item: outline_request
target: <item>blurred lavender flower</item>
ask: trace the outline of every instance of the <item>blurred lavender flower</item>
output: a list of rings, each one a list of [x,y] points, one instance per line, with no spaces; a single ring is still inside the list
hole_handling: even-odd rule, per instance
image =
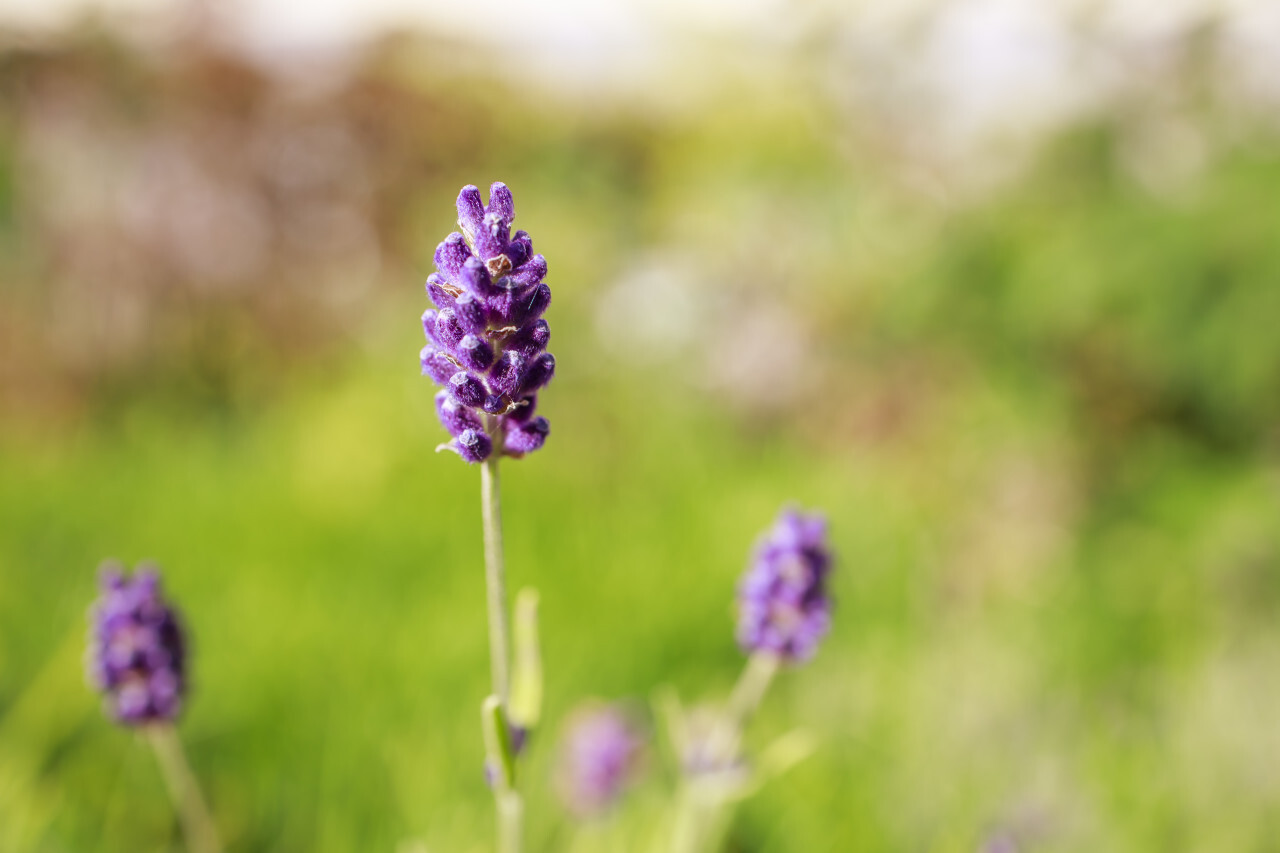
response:
[[[562,752],[559,782],[560,793],[567,807],[578,816],[585,817],[601,813],[614,803],[630,780],[637,766],[642,741],[626,716],[614,707],[604,706],[577,711],[572,718]]]
[[[546,418],[534,415],[538,391],[553,378],[555,358],[546,351],[550,329],[542,316],[550,302],[550,289],[543,280],[548,268],[542,255],[533,253],[529,235],[525,231],[510,232],[514,211],[512,195],[504,183],[493,183],[486,207],[476,186],[464,186],[457,201],[461,233],[452,233],[436,248],[436,272],[427,277],[426,290],[435,306],[422,315],[427,344],[420,353],[421,371],[446,388],[436,395],[437,416],[453,438],[446,446],[470,462],[480,462],[494,454],[518,457],[541,448],[550,430]]]
[[[764,652],[792,662],[808,659],[829,628],[831,603],[826,586],[832,558],[826,539],[826,520],[818,515],[807,516],[792,510],[785,510],[758,546],[752,564],[740,583],[738,593],[739,615],[737,635],[740,644],[747,652]]]
[[[180,711],[186,690],[186,653],[184,636],[176,612],[162,597],[158,572],[150,567],[141,568],[129,578],[115,564],[107,564],[102,570],[100,583],[101,595],[90,611],[91,631],[89,654],[89,677],[94,686],[105,694],[110,711],[117,721],[128,726],[172,721]]]

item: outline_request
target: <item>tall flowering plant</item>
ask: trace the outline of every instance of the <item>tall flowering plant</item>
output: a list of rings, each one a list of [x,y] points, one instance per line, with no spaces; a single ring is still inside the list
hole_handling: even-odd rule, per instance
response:
[[[189,848],[195,853],[217,853],[221,848],[215,828],[174,727],[185,701],[188,685],[187,639],[177,611],[163,596],[159,572],[148,565],[129,576],[115,563],[107,563],[100,572],[100,595],[90,610],[90,633],[87,660],[89,682],[103,694],[106,711],[120,725],[142,731],[153,747],[180,818]]]
[[[718,850],[732,815],[732,805],[810,753],[812,739],[799,729],[777,738],[758,755],[748,755],[742,744],[748,724],[778,672],[811,659],[831,625],[830,575],[834,563],[824,517],[786,508],[759,540],[737,588],[737,642],[749,658],[727,701],[686,711],[671,688],[662,688],[655,697],[657,709],[664,718],[678,766],[679,789],[676,793],[672,823],[660,829],[670,833],[665,844],[655,843],[651,848],[683,853]],[[582,819],[608,817],[635,776],[641,734],[615,706],[593,706],[574,713],[561,756],[560,789],[569,812]],[[634,829],[625,837],[598,835],[594,841],[633,844]]]
[[[830,627],[829,577],[833,563],[823,516],[786,509],[760,540],[737,590],[737,640],[749,659],[724,708],[702,718],[685,715],[673,696],[666,699],[668,723],[681,765],[681,782],[671,849],[677,853],[714,849],[727,821],[727,805],[747,794],[769,774],[779,772],[809,752],[808,739],[798,731],[779,739],[753,768],[742,751],[741,744],[745,729],[779,670],[808,661]]]
[[[433,307],[423,312],[422,323],[427,342],[420,353],[421,372],[443,386],[434,399],[438,418],[452,438],[440,448],[457,453],[465,462],[481,464],[481,495],[484,530],[492,690],[481,709],[487,756],[486,772],[494,788],[499,817],[499,848],[505,852],[520,849],[523,805],[516,784],[516,759],[528,733],[538,720],[541,685],[536,643],[535,597],[523,596],[520,637],[516,657],[521,664],[514,677],[502,547],[498,463],[501,457],[519,458],[542,447],[550,431],[546,418],[536,414],[538,395],[555,373],[555,359],[546,349],[551,333],[543,315],[551,299],[545,258],[535,253],[527,231],[510,231],[516,213],[511,192],[504,183],[493,183],[486,206],[477,187],[464,186],[457,199],[459,229],[438,245],[434,257],[436,269],[425,282]]]

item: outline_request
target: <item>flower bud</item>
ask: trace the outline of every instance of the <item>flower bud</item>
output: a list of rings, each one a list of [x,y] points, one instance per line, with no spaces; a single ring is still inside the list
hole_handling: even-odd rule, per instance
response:
[[[473,185],[467,185],[460,191],[456,204],[458,215],[458,223],[464,234],[472,241],[482,229],[482,224],[485,213],[484,206],[478,188]]]
[[[429,376],[435,381],[442,384],[447,383],[458,370],[458,366],[454,363],[443,353],[435,349],[431,345],[427,345],[420,351],[420,361],[423,375]]]
[[[522,377],[528,362],[520,353],[509,350],[502,354],[489,373],[489,385],[494,393],[509,397],[514,396],[520,387]]]
[[[489,436],[482,431],[473,429],[465,431],[454,439],[450,444],[464,460],[470,463],[482,462],[490,456],[492,451],[492,442]]]
[[[438,273],[432,273],[426,281],[426,290],[429,297],[438,309],[454,308],[455,298],[442,286],[447,283],[443,276]]]
[[[470,292],[464,292],[454,301],[454,310],[461,326],[467,333],[475,335],[483,334],[487,329],[487,319],[483,304]]]
[[[465,334],[452,308],[445,308],[437,313],[434,331],[436,339],[443,348],[450,349],[456,346]]]
[[[488,369],[494,361],[494,352],[492,346],[474,334],[468,334],[461,339],[455,349],[461,363],[467,369],[481,373]]]
[[[451,436],[457,437],[467,430],[483,430],[482,424],[478,415],[471,409],[460,404],[446,391],[442,390],[435,397],[437,413],[439,419]]]
[[[544,417],[535,417],[525,423],[513,422],[508,422],[504,440],[504,448],[509,455],[518,457],[537,450],[542,447],[549,433],[549,422]]]
[[[522,326],[535,321],[545,312],[550,303],[551,295],[549,286],[543,282],[521,294],[516,300],[511,322],[516,325]]]
[[[540,254],[536,254],[509,275],[508,280],[515,286],[522,288],[529,287],[541,282],[547,273],[547,264],[545,258]]]
[[[532,256],[532,241],[527,232],[520,230],[513,235],[505,253],[509,260],[512,269],[517,268],[526,262]]]
[[[443,347],[435,333],[435,328],[438,318],[438,311],[434,309],[427,309],[422,316],[422,322],[424,333],[428,341],[434,344],[438,347]]]
[[[501,255],[508,244],[510,239],[510,223],[499,214],[487,213],[482,221],[482,230],[475,237],[475,249],[478,256],[486,261]]]
[[[555,359],[552,354],[543,352],[532,360],[525,369],[522,376],[519,389],[521,394],[529,394],[537,391],[546,385],[554,375],[555,365]]]
[[[545,319],[540,318],[523,326],[506,341],[506,348],[519,352],[527,358],[531,358],[536,354],[546,349],[550,338],[549,325]]]
[[[450,378],[448,390],[452,396],[460,405],[473,408],[481,405],[486,397],[486,390],[481,381],[471,374],[464,371],[458,371]]]
[[[514,221],[515,216],[513,196],[505,183],[501,182],[493,182],[490,188],[488,211],[490,215],[499,218],[508,225]]]
[[[474,295],[483,299],[491,296],[497,292],[487,267],[473,255],[464,262],[459,275],[460,286]]]
[[[470,252],[462,235],[454,231],[437,247],[434,258],[435,263],[439,271],[448,281],[461,286],[460,275],[463,263],[470,256]]]

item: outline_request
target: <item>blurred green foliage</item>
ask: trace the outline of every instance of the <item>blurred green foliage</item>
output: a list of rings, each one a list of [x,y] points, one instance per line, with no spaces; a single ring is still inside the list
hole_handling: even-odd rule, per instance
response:
[[[1001,834],[1028,850],[1270,850],[1280,835],[1280,525],[1280,216],[1280,150],[1266,128],[1223,135],[1204,117],[1214,152],[1197,175],[1158,191],[1122,167],[1127,115],[1117,114],[1056,138],[1017,180],[974,199],[943,204],[898,181],[902,162],[861,144],[860,130],[818,97],[732,98],[695,117],[527,103],[496,81],[460,81],[392,43],[336,90],[296,100],[236,61],[191,49],[173,66],[92,39],[55,49],[5,53],[0,147],[0,244],[5,245],[0,490],[0,851],[177,849],[181,842],[144,744],[105,722],[81,675],[85,617],[100,559],[158,560],[195,636],[195,693],[181,730],[232,851],[488,849],[492,820],[475,711],[487,688],[477,471],[431,451],[441,435],[415,364],[422,280],[460,184],[502,178],[514,187],[520,220],[551,263],[553,348],[561,370],[544,399],[554,432],[547,449],[504,470],[506,540],[512,584],[541,590],[547,707],[526,779],[551,780],[558,724],[582,697],[627,698],[643,709],[654,687],[670,683],[690,702],[722,696],[743,663],[732,642],[731,593],[753,539],[786,500],[827,511],[839,557],[835,632],[812,665],[782,675],[754,726],[757,744],[797,725],[817,736],[819,751],[743,806],[729,843],[733,851],[972,850]],[[117,230],[120,199],[100,176],[158,139],[244,192],[275,234],[256,265],[233,268]],[[574,827],[543,783],[528,794],[532,850],[643,849],[663,832],[665,773],[655,745],[648,779],[607,825]],[[322,206],[351,211],[376,238],[376,272],[355,290],[316,278],[331,266],[359,271],[360,247],[313,259],[330,239],[289,244],[290,217]],[[685,259],[687,292],[638,290],[658,318],[695,319],[685,337],[634,337],[604,298],[653,257]],[[287,145],[319,126],[350,151],[291,184],[252,155],[273,132]],[[61,167],[104,191],[87,202],[56,181]],[[724,353],[761,370],[718,373]],[[56,142],[107,139],[96,153]],[[336,163],[362,176],[330,185]]]

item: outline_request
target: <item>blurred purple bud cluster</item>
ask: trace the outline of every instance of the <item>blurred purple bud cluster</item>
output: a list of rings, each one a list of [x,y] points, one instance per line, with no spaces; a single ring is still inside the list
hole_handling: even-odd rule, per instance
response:
[[[625,714],[612,705],[578,710],[570,722],[560,763],[560,793],[567,807],[578,816],[585,817],[602,813],[616,801],[638,768],[642,739]]]
[[[427,344],[420,353],[422,372],[445,388],[436,395],[437,416],[453,438],[447,446],[469,462],[480,462],[494,454],[518,457],[541,448],[550,430],[546,418],[535,415],[538,393],[554,376],[555,358],[546,351],[550,327],[542,316],[550,302],[550,289],[543,280],[548,269],[542,255],[533,253],[531,239],[525,231],[510,232],[515,213],[512,195],[504,183],[493,183],[486,207],[476,186],[464,186],[457,200],[460,231],[450,234],[437,248],[434,261],[438,271],[428,277],[425,288],[435,307],[424,312],[422,319]]]
[[[810,657],[829,628],[831,604],[827,589],[827,581],[832,560],[826,537],[826,522],[824,517],[785,510],[757,547],[752,564],[740,583],[738,591],[739,614],[737,632],[738,641],[745,651],[771,653],[786,661],[800,661]]]
[[[141,568],[130,578],[116,565],[108,565],[102,570],[99,597],[91,609],[91,632],[88,663],[90,681],[106,696],[108,708],[117,721],[127,726],[172,721],[179,714],[187,687],[185,640],[176,611],[162,598],[159,574],[152,568]]]

